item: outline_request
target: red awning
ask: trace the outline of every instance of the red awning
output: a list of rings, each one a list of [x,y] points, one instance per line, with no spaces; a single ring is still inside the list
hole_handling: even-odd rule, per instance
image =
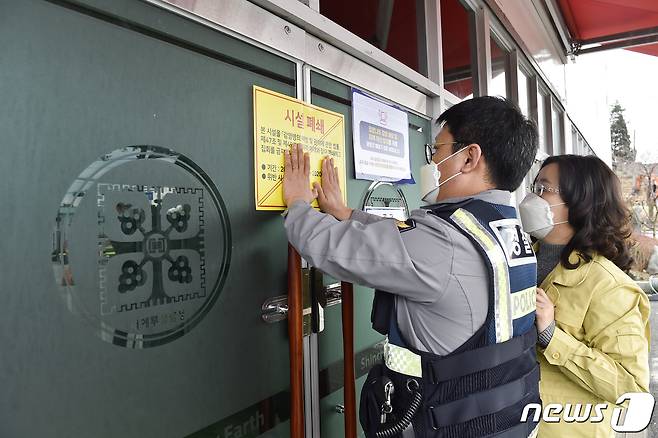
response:
[[[658,55],[658,1],[654,0],[558,0],[559,5],[562,15],[572,37],[576,54],[619,48],[625,48],[647,54]]]
[[[628,50],[631,50],[637,52],[651,55],[656,56],[658,56],[658,44],[649,44],[651,45],[646,45],[632,48],[628,48]]]

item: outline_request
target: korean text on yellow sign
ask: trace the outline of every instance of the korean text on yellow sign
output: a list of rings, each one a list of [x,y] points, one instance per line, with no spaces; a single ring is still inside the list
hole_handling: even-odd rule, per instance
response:
[[[321,180],[321,163],[323,158],[328,156],[333,158],[338,171],[343,198],[346,198],[345,179],[345,127],[343,115],[304,102],[254,85],[253,90],[254,114],[255,199],[257,210],[282,210],[286,208],[283,197],[282,185],[284,172],[284,152],[288,150],[292,144],[299,143],[310,154],[311,166],[311,174],[310,183]],[[312,204],[317,208],[317,200]]]

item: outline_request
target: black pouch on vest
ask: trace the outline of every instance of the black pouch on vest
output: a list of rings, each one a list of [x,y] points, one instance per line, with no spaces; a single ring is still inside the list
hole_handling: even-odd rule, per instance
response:
[[[369,372],[361,392],[359,415],[360,423],[368,438],[374,437],[376,432],[382,427],[381,421],[382,417],[382,407],[385,402],[385,393],[384,388],[386,383],[391,381],[383,374],[385,370],[383,364],[376,364]],[[390,414],[387,423],[391,419]]]

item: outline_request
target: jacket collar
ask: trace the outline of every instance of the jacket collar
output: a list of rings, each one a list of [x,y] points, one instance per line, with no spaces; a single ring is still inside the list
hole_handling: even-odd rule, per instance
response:
[[[581,261],[580,265],[575,269],[567,269],[559,263],[544,280],[543,284],[558,284],[564,286],[571,287],[579,285],[584,282],[591,268],[592,263],[582,263],[582,261],[576,250],[573,250],[569,256],[569,260],[572,264]],[[538,251],[540,247],[540,243],[538,240],[533,246],[534,251]]]

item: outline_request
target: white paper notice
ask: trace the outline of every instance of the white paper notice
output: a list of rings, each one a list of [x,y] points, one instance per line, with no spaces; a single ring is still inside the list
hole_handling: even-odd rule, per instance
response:
[[[354,158],[356,178],[370,180],[411,182],[409,147],[408,116],[406,112],[368,96],[356,89],[352,89],[353,129]]]

